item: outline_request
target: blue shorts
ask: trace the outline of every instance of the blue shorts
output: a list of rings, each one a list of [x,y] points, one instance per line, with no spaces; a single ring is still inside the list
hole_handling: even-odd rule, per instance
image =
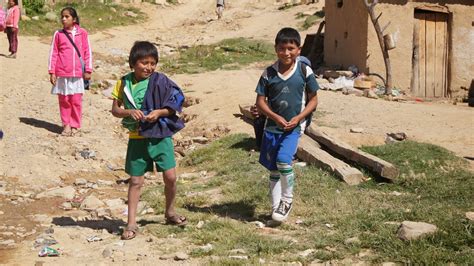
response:
[[[278,170],[276,163],[286,163],[290,165],[292,164],[293,158],[296,153],[299,139],[301,135],[300,131],[295,130],[291,132],[279,133],[274,133],[266,131],[264,132],[262,142],[260,155],[259,162],[266,168],[271,171]]]

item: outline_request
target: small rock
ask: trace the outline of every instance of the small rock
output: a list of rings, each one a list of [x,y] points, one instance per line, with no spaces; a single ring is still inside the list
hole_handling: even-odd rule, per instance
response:
[[[79,186],[83,186],[87,184],[87,180],[83,178],[77,178],[74,183],[74,185]]]
[[[294,166],[302,167],[306,167],[307,165],[307,163],[305,162],[296,162],[298,163],[294,163]]]
[[[115,199],[106,200],[105,203],[108,207],[112,207],[121,206],[123,204],[123,200],[119,198]]]
[[[304,223],[305,222],[301,219],[297,219],[295,222],[295,224],[300,225]]]
[[[313,249],[308,249],[306,250],[301,252],[297,255],[304,258],[307,257],[312,254],[315,250]]]
[[[438,229],[435,225],[427,223],[421,222],[403,221],[399,229],[398,230],[397,234],[399,238],[406,241],[411,240],[417,239],[425,235],[435,233]]]
[[[465,217],[471,221],[474,221],[474,212],[466,212],[465,216],[467,216]]]
[[[387,137],[388,136],[394,139],[394,140],[401,141],[406,140],[407,138],[407,137],[406,133],[402,132],[399,132],[395,133],[387,133]]]
[[[181,179],[190,179],[199,178],[200,176],[200,174],[198,173],[182,173],[184,174],[180,174],[179,177]]]
[[[203,144],[207,144],[209,141],[209,139],[205,137],[195,137],[191,139],[193,140],[192,141],[195,143]]]
[[[37,193],[36,198],[40,198],[57,197],[61,197],[70,200],[74,198],[76,192],[74,188],[71,186],[66,186],[68,187],[58,188],[54,188],[38,194]]]
[[[362,128],[351,128],[350,131],[352,133],[363,133],[364,131],[364,129]]]
[[[264,228],[265,226],[266,225],[259,221],[254,221],[250,223],[253,224],[258,228]]]
[[[244,255],[232,255],[228,257],[232,259],[243,260],[248,260],[249,258],[248,256]]]
[[[213,250],[213,245],[209,243],[205,245],[198,248],[204,252],[211,252],[209,251]]]
[[[112,186],[115,182],[107,180],[103,180],[99,179],[97,181],[97,185],[100,186],[104,187],[105,186]]]
[[[351,237],[353,238],[349,238],[344,241],[344,244],[347,245],[357,245],[361,243],[359,239],[357,238],[359,237]]]
[[[174,259],[174,260],[179,261],[181,261],[189,259],[189,255],[185,254],[187,253],[181,252],[179,252],[175,254]]]
[[[173,254],[165,254],[163,255],[162,255],[158,258],[161,260],[169,260],[175,257],[174,256]]]
[[[394,190],[393,192],[389,194],[396,196],[401,196],[402,194],[402,193],[395,191]]]
[[[0,241],[0,245],[4,245],[8,246],[16,243],[15,242],[15,241],[11,239],[6,240]]]
[[[91,195],[91,196],[86,197],[82,203],[81,202],[80,208],[84,210],[94,210],[104,206],[105,205],[102,201],[95,197],[96,196]]]
[[[202,228],[204,225],[204,221],[199,221],[196,226],[197,229],[202,229]]]
[[[102,255],[104,258],[108,258],[112,256],[113,252],[113,250],[109,247],[108,247],[104,249],[102,253]]]
[[[246,254],[247,252],[243,249],[232,249],[234,250],[230,250],[229,253],[232,254]]]

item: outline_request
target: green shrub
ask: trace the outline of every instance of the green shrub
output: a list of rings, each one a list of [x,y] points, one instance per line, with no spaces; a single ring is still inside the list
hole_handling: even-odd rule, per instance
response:
[[[23,3],[23,7],[28,15],[33,15],[42,13],[43,6],[45,5],[45,0],[24,0]]]

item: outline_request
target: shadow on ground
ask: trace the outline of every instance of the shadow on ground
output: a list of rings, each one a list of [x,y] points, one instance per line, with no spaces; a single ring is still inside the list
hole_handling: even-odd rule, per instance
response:
[[[58,125],[45,121],[36,119],[34,118],[20,117],[19,119],[21,123],[22,123],[33,126],[38,128],[42,128],[54,133],[60,134],[62,130],[62,127]]]
[[[255,205],[242,201],[238,202],[231,202],[219,204],[214,204],[210,206],[203,207],[191,206],[185,206],[186,209],[193,212],[200,212],[204,213],[215,214],[222,217],[226,217],[237,220],[242,221],[255,221],[254,213],[255,215]]]
[[[75,221],[70,217],[61,216],[63,217],[54,217],[52,223],[53,224],[59,226],[77,226],[89,228],[96,230],[100,230],[105,229],[110,233],[118,232],[121,231],[120,227],[126,226],[126,223],[121,220],[99,220],[79,221]]]

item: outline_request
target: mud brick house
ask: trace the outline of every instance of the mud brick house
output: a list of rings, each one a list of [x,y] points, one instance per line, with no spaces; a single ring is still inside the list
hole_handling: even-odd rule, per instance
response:
[[[464,97],[474,78],[474,0],[380,0],[374,9],[377,15],[382,12],[379,22],[382,28],[388,24],[383,34],[391,34],[395,43],[396,47],[389,51],[394,86],[410,93],[415,96],[430,98],[455,97]],[[326,0],[325,7],[326,25],[324,43],[324,58],[327,65],[338,65],[346,68],[350,65],[356,65],[360,71],[367,73],[376,73],[385,78],[385,70],[384,61],[374,28],[369,16],[363,0]]]

